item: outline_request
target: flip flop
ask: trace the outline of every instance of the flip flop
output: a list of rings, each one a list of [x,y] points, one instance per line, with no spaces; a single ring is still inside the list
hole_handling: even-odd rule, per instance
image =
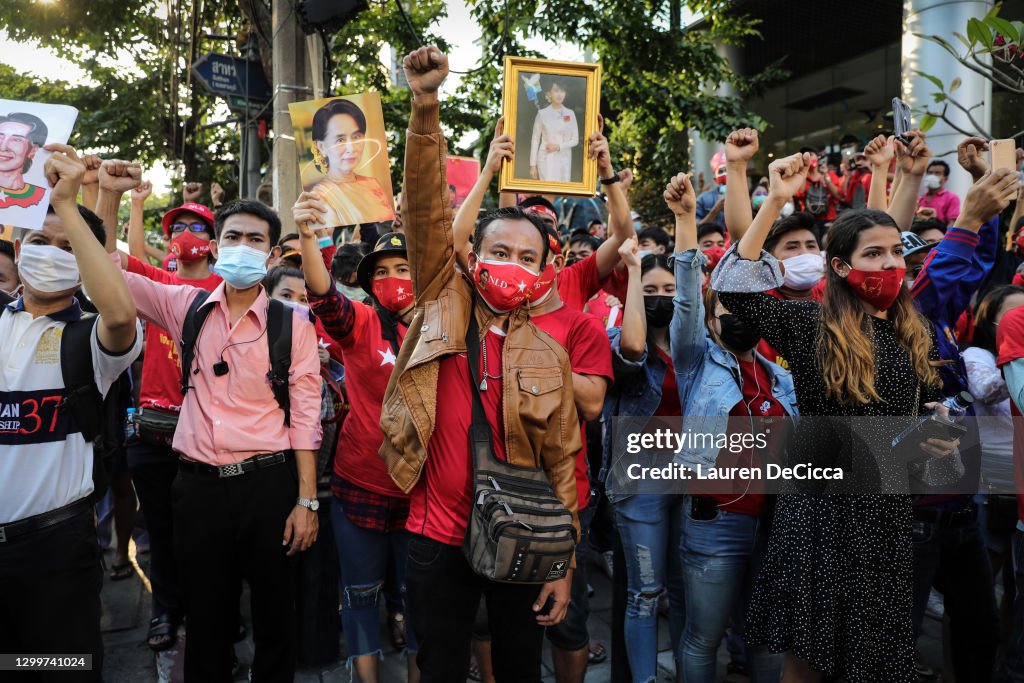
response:
[[[482,681],[482,676],[479,665],[475,656],[471,654],[469,667],[468,670],[468,677],[469,679],[477,682]]]
[[[128,579],[135,575],[134,565],[130,562],[120,564],[114,564],[111,568],[109,576],[112,581],[119,581]]]
[[[606,646],[603,642],[596,640],[591,640],[588,646],[588,664],[599,664],[606,661],[608,655]]]
[[[147,635],[147,644],[150,649],[155,652],[163,651],[172,648],[176,642],[176,627],[172,619],[169,614],[164,613],[152,619],[150,625]],[[153,641],[159,639],[155,644]]]

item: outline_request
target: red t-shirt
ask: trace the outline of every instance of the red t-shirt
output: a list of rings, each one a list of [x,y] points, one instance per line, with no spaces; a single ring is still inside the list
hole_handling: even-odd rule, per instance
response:
[[[157,409],[166,412],[179,412],[183,398],[181,392],[181,361],[176,339],[165,330],[149,322],[146,327],[145,344],[140,391],[140,408],[145,409]],[[144,276],[156,282],[172,285],[188,285],[212,292],[222,281],[221,277],[211,272],[209,277],[201,279],[184,279],[175,272],[169,272],[145,263],[128,255],[127,271]]]
[[[585,308],[585,312],[597,318],[605,328],[615,327],[621,325],[622,317],[622,311],[621,306],[611,307],[606,302],[609,293],[602,289],[587,304]]]
[[[582,312],[586,304],[602,287],[599,281],[595,253],[573,264],[562,269],[557,276],[557,286],[559,295],[564,305],[574,310]]]
[[[667,365],[665,376],[663,381],[661,402],[652,416],[682,417],[682,410],[679,395],[677,382],[675,377],[674,368],[671,357],[661,349],[656,347],[655,349],[660,357]]]
[[[550,335],[565,348],[569,355],[572,372],[582,375],[604,377],[610,382],[614,381],[610,344],[606,333],[598,320],[593,316],[563,306],[556,310],[530,319],[537,327]],[[581,436],[583,447],[577,455],[575,473],[579,510],[583,510],[590,501],[590,484],[587,472],[586,423],[581,420]]]
[[[436,395],[445,399],[436,412],[435,428],[427,447],[427,458],[422,475],[410,495],[410,511],[406,527],[409,531],[449,545],[461,546],[465,535],[471,505],[473,464],[470,457],[468,436],[472,419],[472,400],[468,359],[465,353],[447,355],[440,361]],[[485,336],[487,351],[487,390],[479,392],[491,430],[495,455],[502,460],[506,458],[502,399],[503,379],[491,379],[502,376],[502,352],[504,335],[491,328]],[[482,350],[479,362],[483,365]]]
[[[334,340],[341,349],[341,361],[345,368],[345,383],[351,407],[340,433],[334,460],[334,473],[363,488],[383,495],[405,497],[388,473],[386,465],[379,455],[383,434],[379,424],[384,395],[395,364],[396,356],[389,341],[383,338],[380,318],[372,306],[352,301],[355,318],[351,333],[344,338]],[[398,324],[397,331],[399,345],[404,340],[407,330],[406,325]]]
[[[762,420],[766,418],[783,417],[787,414],[771,393],[771,377],[757,360],[745,361],[739,361],[742,383],[742,399],[730,412],[730,427],[737,427],[744,422],[743,418],[750,420]],[[734,479],[699,481],[693,492],[699,496],[701,490],[709,491],[705,494],[713,497],[721,508],[731,512],[756,516],[760,515],[764,507],[763,481]],[[716,458],[716,467],[758,467],[761,463],[757,451],[749,448],[735,453],[724,447]],[[748,434],[751,430],[748,426],[743,432]],[[763,430],[758,424],[757,433]]]

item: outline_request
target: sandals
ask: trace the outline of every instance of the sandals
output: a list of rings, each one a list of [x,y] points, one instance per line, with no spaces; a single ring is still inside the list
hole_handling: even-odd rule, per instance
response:
[[[135,575],[135,570],[133,565],[130,561],[125,563],[112,565],[109,576],[112,581],[119,581],[128,579]]]
[[[468,671],[468,677],[470,680],[479,682],[482,681],[482,676],[478,662],[475,655],[471,653]]]
[[[147,644],[150,649],[155,652],[164,651],[172,647],[176,644],[177,636],[177,627],[170,615],[165,613],[153,618],[150,622],[150,626],[147,635]]]
[[[588,645],[588,665],[594,665],[602,663],[607,660],[608,654],[606,646],[603,642],[596,640],[591,640]]]

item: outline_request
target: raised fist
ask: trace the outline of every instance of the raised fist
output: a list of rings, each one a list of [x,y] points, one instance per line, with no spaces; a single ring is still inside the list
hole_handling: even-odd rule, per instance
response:
[[[743,128],[732,132],[728,137],[725,144],[725,153],[727,162],[746,162],[753,158],[759,148],[759,140],[757,130],[752,128]]]
[[[141,183],[142,169],[140,163],[117,160],[108,160],[103,161],[99,168],[99,184],[101,189],[120,194],[135,189]]]
[[[407,80],[414,96],[435,94],[448,74],[448,58],[434,46],[425,46],[412,52],[404,58],[403,65]]]
[[[196,182],[187,182],[183,188],[183,201],[186,203],[197,203],[201,196],[204,188],[202,183]]]

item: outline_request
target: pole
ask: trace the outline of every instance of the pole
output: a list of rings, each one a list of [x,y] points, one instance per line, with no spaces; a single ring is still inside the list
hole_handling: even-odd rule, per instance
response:
[[[249,199],[255,199],[261,180],[261,152],[258,131],[258,120],[252,116],[257,109],[249,99],[249,84],[245,82],[245,112],[239,116],[239,123],[241,143],[241,154],[239,165],[240,196]],[[249,35],[243,55],[246,60],[258,63],[259,56],[254,35]]]
[[[301,188],[299,173],[298,155],[288,108],[289,103],[308,99],[313,95],[308,83],[308,71],[304,37],[299,27],[296,15],[293,9],[294,0],[273,0],[272,14],[273,40],[273,172],[272,176],[274,207],[278,209],[282,221],[284,233],[295,232],[295,227],[290,210],[298,196]]]

